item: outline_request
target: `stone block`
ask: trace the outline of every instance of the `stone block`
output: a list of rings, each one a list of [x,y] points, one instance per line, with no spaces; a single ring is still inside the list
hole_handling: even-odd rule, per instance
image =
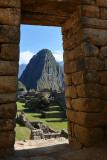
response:
[[[100,55],[105,58],[107,58],[107,46],[105,46],[101,48],[100,51]]]
[[[74,128],[75,132],[75,135],[79,142],[87,147],[90,147],[99,142],[102,140],[103,140],[104,136],[104,132],[102,128],[86,128],[79,125],[75,124]]]
[[[19,45],[17,44],[2,44],[1,47],[0,59],[10,61],[18,61],[19,59]]]
[[[88,71],[87,69],[86,71],[82,71],[74,73],[72,73],[72,80],[73,84],[77,84],[75,85],[86,83],[92,83],[99,82],[100,76],[98,72],[94,70],[90,71],[91,70]]]
[[[14,131],[10,131],[8,132],[0,132],[0,149],[6,148],[10,148],[14,147],[15,139],[15,135]]]
[[[64,63],[68,63],[69,61],[68,57],[69,53],[67,50],[65,50],[63,56]]]
[[[95,1],[93,0],[82,0],[82,4],[84,4],[95,5]]]
[[[71,15],[70,19],[67,20],[64,24],[62,28],[62,33],[68,30],[69,30],[74,27],[74,25],[80,21],[81,17],[81,7],[77,7],[76,11]]]
[[[15,127],[16,124],[15,119],[0,119],[0,132],[9,131],[13,131]]]
[[[67,124],[68,131],[68,135],[72,135],[72,129],[71,125],[72,123],[68,121]]]
[[[9,0],[11,1],[7,0],[0,0],[0,7],[20,7],[20,0]]]
[[[95,18],[100,18],[100,11],[98,7],[96,6],[87,5],[83,5],[82,8],[82,15],[86,17]]]
[[[92,18],[82,17],[82,22],[83,26],[89,28],[87,27],[91,28],[95,28],[96,30],[96,28],[103,29],[107,30],[107,21],[105,20],[100,19],[96,18]]]
[[[97,5],[101,7],[107,7],[107,0],[96,0]]]
[[[85,97],[83,98],[87,97],[85,98],[89,97],[92,98],[90,97],[102,98],[103,97],[102,92],[102,86],[96,83],[90,83],[86,84],[79,85],[75,88],[77,89],[77,93],[78,97],[82,97],[80,98]]]
[[[104,71],[100,73],[100,83],[106,85],[107,85],[107,71]]]
[[[66,51],[65,49],[64,54],[64,62],[66,63],[72,60],[78,60],[76,59],[80,58],[84,56],[83,52],[82,47],[83,44],[80,44],[80,45],[75,48],[76,49],[71,49],[71,51]]]
[[[95,57],[86,57],[84,58],[80,58],[78,61],[78,68],[79,72],[81,70],[103,70],[104,68],[104,63],[99,59]]]
[[[65,74],[64,79],[65,77],[65,85],[70,86],[68,85],[72,85],[71,74]]]
[[[95,29],[90,28],[86,28],[82,30],[84,31],[82,33],[84,41],[88,42],[94,45],[101,46],[106,46],[107,44],[107,30]]]
[[[101,15],[101,19],[103,19],[107,20],[107,8],[102,8],[100,9]]]
[[[75,97],[77,97],[76,88],[73,86],[67,86],[69,87],[65,87],[65,97],[77,98]]]
[[[71,104],[71,100],[73,99],[69,98],[66,97],[66,105],[68,109],[71,109],[72,108]]]
[[[98,47],[95,46],[89,43],[83,42],[81,46],[81,47],[83,51],[84,56],[87,57],[97,57],[99,55],[99,51]],[[78,50],[78,52],[79,52],[79,51]],[[78,58],[79,58],[79,57],[78,56]]]
[[[0,104],[7,103],[12,103],[17,101],[17,97],[16,93],[7,93],[3,94],[0,94]]]
[[[98,71],[93,70],[89,71],[91,70],[88,71],[87,69],[84,73],[85,81],[87,83],[93,83],[97,82],[95,83],[99,82],[100,76]]]
[[[0,23],[2,24],[16,26],[20,26],[20,22],[21,24],[20,19],[20,9],[16,8],[0,8]]]
[[[70,38],[71,34],[69,30],[68,31],[61,33],[63,34],[62,39],[63,37],[63,41],[65,41]]]
[[[5,119],[11,119],[15,118],[17,110],[16,103],[12,103],[8,104],[0,104],[0,118]]]
[[[83,40],[82,32],[81,28],[78,32],[72,35],[71,36],[70,38],[63,42],[63,48],[64,50],[69,49],[70,49],[70,50],[75,48],[80,44],[81,44]],[[79,38],[78,39],[78,37],[79,37]]]
[[[103,110],[103,106],[102,102],[103,100],[102,99],[94,98],[79,98],[77,99],[72,99],[71,104],[71,105],[73,109],[73,110],[77,111],[90,112],[88,113],[93,112],[91,113],[96,112],[101,112]]]
[[[0,43],[19,43],[20,39],[20,27],[5,25],[0,25]]]
[[[73,149],[75,149],[75,150],[81,150],[82,149],[83,145],[77,139],[71,136],[68,137],[69,138],[69,144],[72,146]],[[71,156],[69,156],[67,155],[67,156],[65,156],[65,154],[64,155],[61,155],[63,158],[59,159],[62,160],[64,158],[66,159],[67,158],[67,160],[70,160],[71,159]],[[68,154],[72,152],[68,152]],[[65,157],[67,157],[65,158]]]
[[[68,110],[68,108],[66,112],[68,120],[73,123],[79,124],[83,126],[88,128],[99,127],[106,127],[107,125],[107,114],[101,113],[90,113],[80,112],[72,110]]]
[[[0,93],[13,93],[17,91],[18,81],[18,77],[16,76],[0,76]]]
[[[79,71],[81,72],[72,73],[72,80],[73,84],[81,84],[85,82],[84,71]]]
[[[6,61],[2,61],[1,59],[0,64],[0,76],[17,76],[18,74],[19,69],[19,65],[18,62]]]
[[[65,63],[66,63],[72,60],[76,60],[83,57],[97,57],[99,54],[99,49],[95,46],[85,42],[83,42],[83,43],[76,47],[77,48],[70,50],[72,51],[66,51],[65,49],[64,54],[64,59]]]
[[[71,61],[70,63],[64,64],[64,73],[67,74],[75,72],[77,72],[77,61]]]

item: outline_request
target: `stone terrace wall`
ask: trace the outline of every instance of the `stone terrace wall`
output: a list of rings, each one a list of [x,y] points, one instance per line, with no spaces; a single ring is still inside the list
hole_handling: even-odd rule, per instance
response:
[[[79,147],[85,146],[87,147],[91,146],[107,137],[107,0],[83,0],[82,5],[77,7],[77,9],[68,21],[62,27],[64,55],[64,62],[65,82],[66,86],[65,91],[67,110],[67,116],[69,121],[68,123],[69,139],[70,143],[73,143]]]
[[[17,79],[18,71],[19,49],[20,31],[20,0],[0,0],[0,156],[7,155],[12,155],[14,150],[15,134],[14,130],[15,126],[16,106],[16,99],[17,83],[18,77]]]

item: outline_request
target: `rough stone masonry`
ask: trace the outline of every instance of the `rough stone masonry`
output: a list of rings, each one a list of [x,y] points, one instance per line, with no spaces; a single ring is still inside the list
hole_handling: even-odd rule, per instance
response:
[[[76,11],[74,12],[69,20],[65,22],[62,28],[63,40],[64,55],[64,59],[65,85],[66,83],[65,91],[67,110],[68,123],[69,137],[69,141],[72,145],[72,143],[77,143],[77,145],[89,147],[102,140],[107,137],[107,0],[95,0],[97,1],[90,0],[84,0],[81,6],[78,5]]]
[[[17,83],[19,52],[20,30],[20,24],[46,25],[49,26],[58,26],[62,27],[63,41],[64,57],[64,61],[65,83],[66,84],[65,91],[67,109],[68,125],[69,137],[69,141],[72,145],[76,145],[82,148],[83,146],[90,147],[99,142],[107,138],[107,0],[57,0],[53,1],[49,0],[45,1],[31,0],[0,0],[0,155],[12,155],[14,151],[15,134],[14,130],[15,126],[16,104],[16,99]]]

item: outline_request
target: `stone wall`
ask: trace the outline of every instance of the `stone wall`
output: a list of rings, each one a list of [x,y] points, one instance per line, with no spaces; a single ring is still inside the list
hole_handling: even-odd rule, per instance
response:
[[[65,85],[66,83],[65,91],[67,110],[67,116],[69,121],[68,123],[69,139],[70,143],[73,143],[77,145],[81,148],[83,146],[89,147],[101,141],[107,137],[107,0],[83,0],[82,5],[78,6],[76,10],[72,15],[70,19],[63,25],[62,30],[63,37],[64,59]]]
[[[16,101],[17,81],[18,70],[19,50],[20,30],[20,0],[0,0],[0,156],[11,155],[12,155],[14,150],[15,134],[14,130],[15,126],[16,106]]]

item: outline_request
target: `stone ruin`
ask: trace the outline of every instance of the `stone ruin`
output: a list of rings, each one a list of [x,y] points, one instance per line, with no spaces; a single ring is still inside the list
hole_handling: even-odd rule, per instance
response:
[[[31,130],[31,132],[30,139],[33,140],[44,139],[57,138],[61,137],[68,138],[68,134],[66,130],[59,131],[55,131],[48,126],[43,124],[42,122],[38,121],[33,122],[28,120],[27,116],[25,115],[23,111],[21,111],[21,114],[17,114],[17,116],[18,120],[22,122],[22,124]]]
[[[20,39],[20,24],[40,25],[47,26],[57,26],[62,27],[63,41],[64,57],[65,89],[65,93],[67,109],[68,125],[69,139],[69,143],[73,145],[76,144],[81,148],[86,147],[91,147],[96,144],[100,143],[103,139],[105,141],[107,138],[107,0],[55,0],[53,1],[49,0],[43,1],[45,0],[0,0],[0,125],[0,155],[13,155],[14,151],[15,135],[14,129],[15,127],[16,105],[16,97],[18,78],[19,45]]]

